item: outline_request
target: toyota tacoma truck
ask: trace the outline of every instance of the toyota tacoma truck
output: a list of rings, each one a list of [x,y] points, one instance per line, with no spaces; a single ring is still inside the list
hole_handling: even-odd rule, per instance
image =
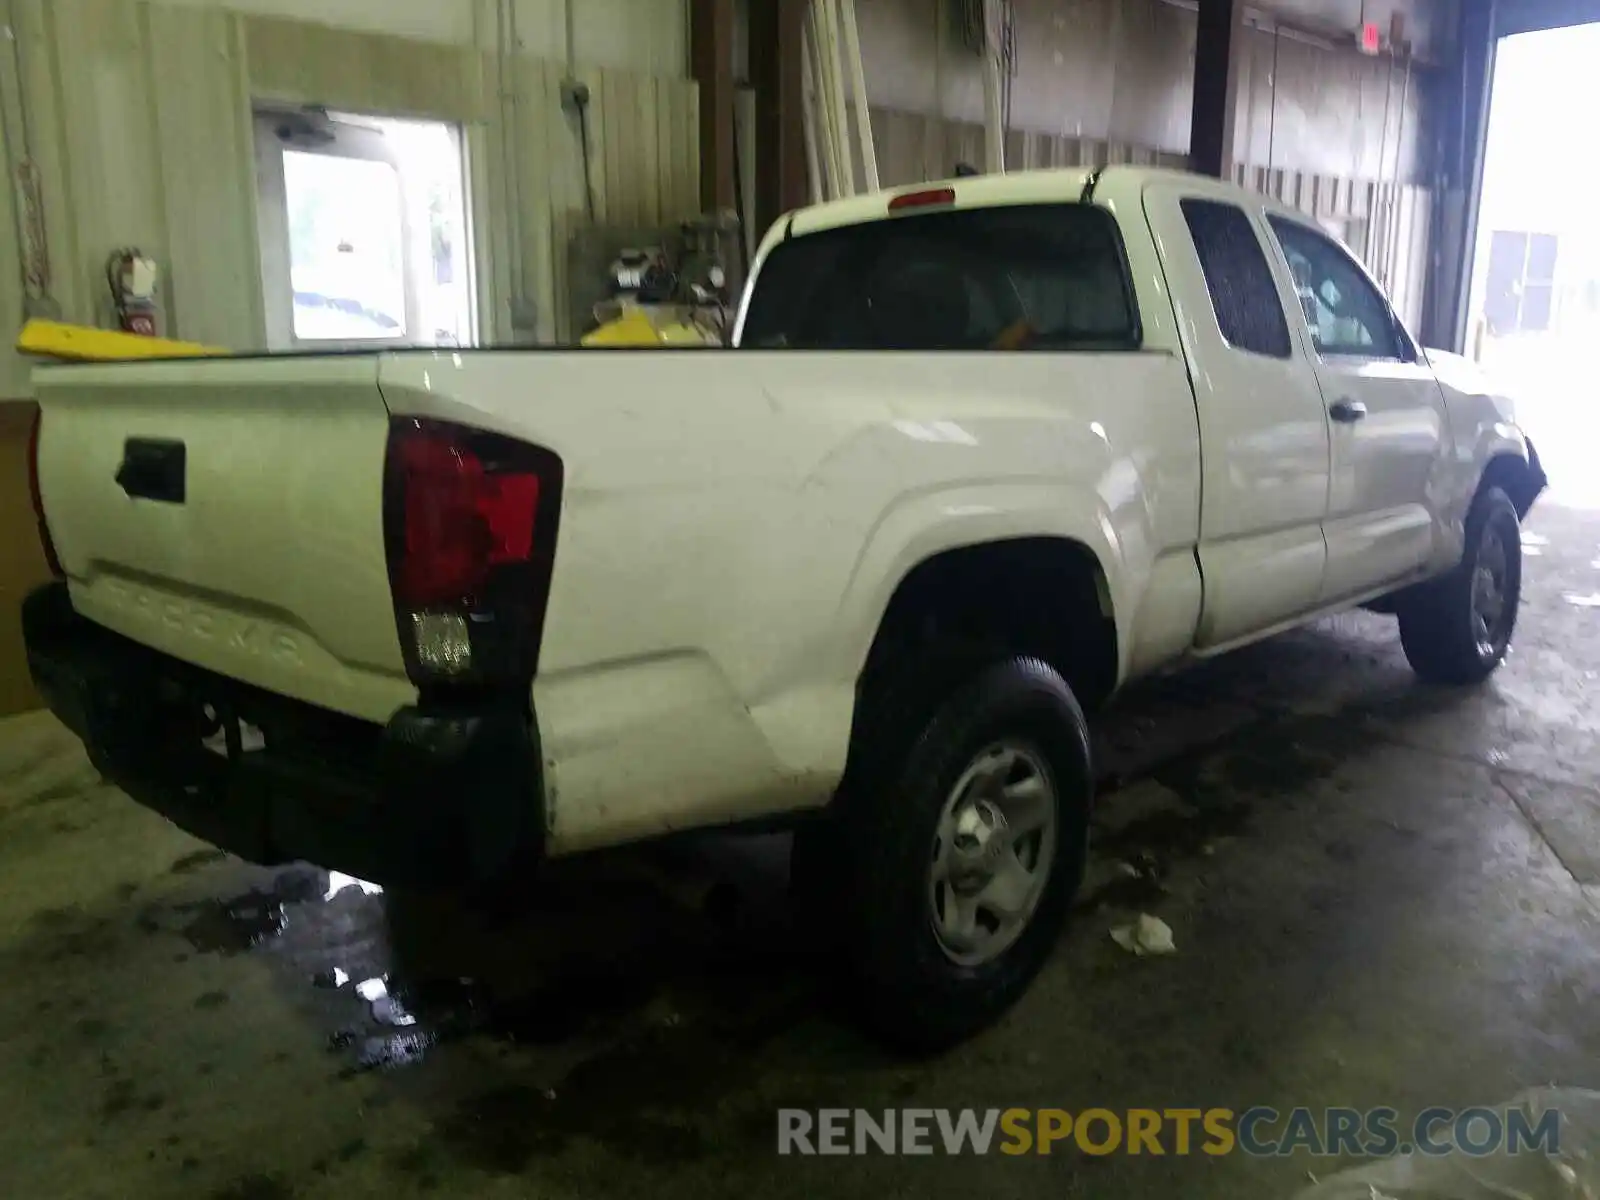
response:
[[[1224,652],[1335,610],[1364,605],[1395,614],[1405,654],[1423,679],[1457,686],[1484,680],[1505,657],[1519,606],[1520,523],[1545,479],[1509,405],[1461,358],[1420,348],[1357,260],[1307,216],[1230,185],[1180,173],[1122,166],[959,179],[810,207],[780,219],[760,246],[729,350],[399,352],[51,367],[36,373],[38,519],[60,579],[27,599],[24,630],[33,680],[109,781],[185,829],[258,863],[305,859],[381,882],[460,888],[520,875],[542,860],[714,825],[795,826],[795,882],[828,917],[864,1015],[886,1038],[917,1047],[951,1044],[999,1016],[1050,953],[1084,866],[1093,776],[1083,714],[1140,675]]]

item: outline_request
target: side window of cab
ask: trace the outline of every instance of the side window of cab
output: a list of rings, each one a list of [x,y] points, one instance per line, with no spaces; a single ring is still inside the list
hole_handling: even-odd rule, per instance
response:
[[[1272,215],[1267,219],[1284,255],[1315,349],[1322,358],[1356,358],[1415,362],[1415,350],[1388,303],[1350,253],[1332,239],[1297,222]]]
[[[1195,248],[1221,336],[1230,348],[1270,358],[1287,359],[1292,354],[1289,330],[1266,255],[1248,216],[1239,206],[1214,200],[1191,197],[1180,200],[1180,207]]]

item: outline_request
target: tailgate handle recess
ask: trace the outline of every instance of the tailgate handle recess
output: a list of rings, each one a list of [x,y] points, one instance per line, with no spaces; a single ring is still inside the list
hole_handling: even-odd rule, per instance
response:
[[[186,499],[186,447],[182,441],[159,439],[130,438],[125,441],[123,459],[115,477],[117,483],[127,496],[183,505]]]

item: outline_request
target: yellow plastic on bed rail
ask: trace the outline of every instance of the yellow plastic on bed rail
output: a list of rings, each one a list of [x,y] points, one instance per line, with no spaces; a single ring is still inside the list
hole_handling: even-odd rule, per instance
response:
[[[44,320],[32,319],[25,324],[16,343],[18,352],[77,362],[105,362],[157,358],[228,356],[231,351],[201,344],[125,333]]]

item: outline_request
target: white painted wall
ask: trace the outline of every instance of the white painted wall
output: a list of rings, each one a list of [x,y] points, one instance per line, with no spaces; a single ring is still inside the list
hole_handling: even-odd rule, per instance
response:
[[[215,8],[313,21],[366,32],[380,32],[433,41],[467,43],[473,40],[473,0],[164,0],[169,3],[194,7]]]
[[[363,32],[382,33],[429,41],[490,47],[496,44],[496,0],[162,0],[170,4],[215,8],[312,21]],[[570,0],[575,6],[575,53],[578,63],[666,76],[688,76],[688,0]],[[538,57],[561,60],[566,56],[565,0],[517,0],[517,33],[525,51]]]

